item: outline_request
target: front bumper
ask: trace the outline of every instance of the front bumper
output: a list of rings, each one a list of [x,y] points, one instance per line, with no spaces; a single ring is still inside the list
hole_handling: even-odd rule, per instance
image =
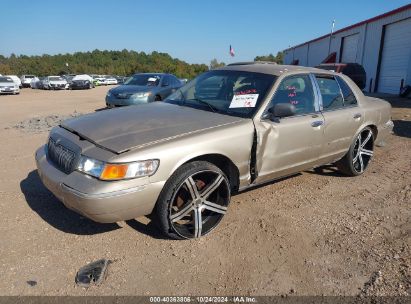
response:
[[[106,96],[106,106],[110,108],[124,106],[136,105],[141,104],[145,104],[149,102],[149,98],[143,99],[121,98],[117,98],[113,95],[112,95],[109,97]]]
[[[74,84],[70,85],[70,89],[74,90],[79,89],[89,89],[90,87],[90,85],[88,84],[79,84],[73,85]]]
[[[44,185],[68,208],[88,218],[101,223],[110,223],[137,218],[137,217],[150,214],[164,185],[164,182],[154,183],[150,183],[148,177],[138,185],[131,186],[130,184],[124,188],[118,185],[125,185],[123,181],[115,181],[113,182],[101,181],[76,171],[68,175],[62,172],[53,166],[47,158],[45,150],[45,145],[36,151],[35,157],[39,175]],[[81,190],[73,188],[73,184],[81,185]],[[112,188],[109,192],[107,188]]]
[[[0,94],[16,94],[20,93],[20,89],[18,88],[6,88],[2,87],[1,89],[0,87]]]

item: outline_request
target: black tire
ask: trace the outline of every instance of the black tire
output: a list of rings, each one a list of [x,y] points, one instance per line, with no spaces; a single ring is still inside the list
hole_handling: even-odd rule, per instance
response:
[[[154,99],[155,102],[161,101],[162,100],[161,97],[162,96],[156,95]]]
[[[227,210],[230,200],[230,184],[228,179],[224,173],[216,166],[206,161],[195,161],[183,165],[169,178],[159,196],[154,213],[154,220],[163,234],[168,237],[174,239],[188,239],[200,237],[209,233],[219,224]],[[195,194],[199,196],[194,200]],[[196,190],[189,185],[194,185]]]
[[[371,162],[373,156],[374,146],[374,135],[372,129],[369,127],[364,127],[355,138],[351,145],[349,150],[345,156],[340,160],[336,164],[341,173],[348,176],[357,176],[363,174]],[[360,145],[363,148],[359,149]]]

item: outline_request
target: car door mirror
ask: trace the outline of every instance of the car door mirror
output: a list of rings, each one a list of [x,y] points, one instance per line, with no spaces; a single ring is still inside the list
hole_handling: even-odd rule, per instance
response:
[[[296,110],[295,106],[289,103],[279,103],[277,104],[276,104],[272,107],[268,109],[268,113],[270,114],[271,118],[280,118],[292,116],[296,114]]]

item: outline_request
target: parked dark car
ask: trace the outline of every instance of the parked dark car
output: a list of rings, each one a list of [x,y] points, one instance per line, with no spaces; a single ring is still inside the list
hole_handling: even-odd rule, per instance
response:
[[[108,91],[106,98],[106,103],[107,107],[112,108],[118,106],[123,106],[148,103],[163,100],[182,86],[182,84],[178,78],[171,74],[155,73],[143,73],[139,74],[136,74],[126,80],[124,84]]]
[[[365,88],[366,84],[366,74],[365,70],[362,65],[361,65],[357,63],[329,63],[325,64],[320,64],[317,68],[336,72],[344,74],[348,76],[356,83],[358,87],[362,90]]]
[[[70,84],[70,89],[74,90],[79,89],[89,89],[94,88],[93,79],[91,76],[85,74],[83,75],[77,75],[72,78]]]

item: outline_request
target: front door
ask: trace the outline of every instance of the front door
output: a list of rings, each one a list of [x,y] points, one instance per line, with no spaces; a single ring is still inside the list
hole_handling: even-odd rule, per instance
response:
[[[318,164],[319,156],[322,148],[324,119],[319,110],[317,94],[314,94],[312,78],[307,73],[286,77],[281,83],[267,109],[272,107],[278,103],[292,103],[296,108],[296,114],[289,117],[274,119],[265,119],[256,123],[257,137],[257,150],[256,165],[257,177],[254,182],[259,183],[285,176],[310,168]]]

